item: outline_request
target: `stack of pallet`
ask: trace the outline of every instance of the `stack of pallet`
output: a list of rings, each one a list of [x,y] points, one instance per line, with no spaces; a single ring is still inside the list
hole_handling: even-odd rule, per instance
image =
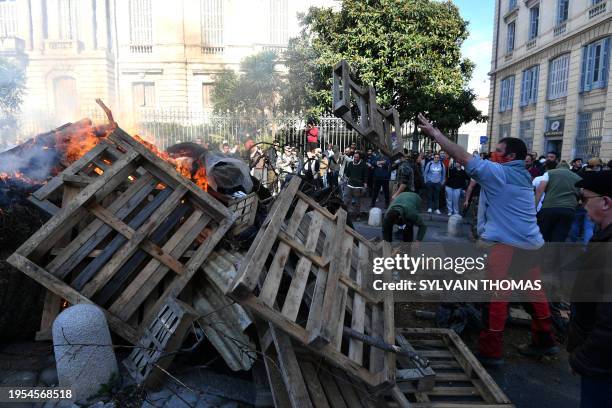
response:
[[[147,383],[147,376],[166,367],[188,331],[196,325],[232,370],[250,370],[256,356],[263,353],[275,404],[279,407],[343,406],[453,406],[456,397],[471,397],[475,406],[509,406],[507,399],[456,336],[446,333],[433,333],[443,339],[410,339],[419,333],[395,330],[393,293],[376,294],[365,289],[364,283],[375,257],[390,255],[389,244],[374,244],[346,225],[346,212],[341,209],[333,215],[299,190],[301,180],[294,178],[276,199],[246,255],[218,247],[220,240],[252,223],[257,201],[248,196],[242,203],[230,202],[225,206],[183,176],[145,146],[117,127],[108,137],[33,195],[32,201],[55,215],[8,259],[11,264],[49,289],[41,335],[50,327],[62,299],[71,304],[93,302],[105,311],[111,330],[138,347],[124,364],[138,381]],[[429,368],[414,362],[415,351],[435,360]],[[248,329],[255,321],[258,338],[250,338]],[[439,397],[450,397],[443,405],[436,405]]]

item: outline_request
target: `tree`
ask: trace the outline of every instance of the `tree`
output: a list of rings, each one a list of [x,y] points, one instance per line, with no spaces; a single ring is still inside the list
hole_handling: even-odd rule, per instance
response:
[[[263,114],[267,111],[272,111],[276,108],[278,96],[282,83],[282,79],[276,68],[279,59],[274,51],[264,51],[257,54],[249,56],[242,60],[240,66],[240,74],[228,70],[218,74],[212,92],[212,102],[216,111],[241,109],[249,111],[256,111]]]
[[[23,98],[25,87],[25,75],[23,69],[18,65],[5,58],[0,58],[0,145],[7,143],[9,137],[13,137],[17,130],[17,118]]]
[[[415,120],[418,112],[427,112],[434,122],[444,129],[457,129],[462,123],[485,118],[472,106],[476,95],[467,87],[474,67],[472,62],[461,57],[461,45],[468,35],[467,22],[462,19],[456,6],[450,1],[443,2],[426,0],[343,0],[339,12],[329,8],[311,8],[302,19],[303,30],[298,38],[291,41],[284,58],[288,67],[290,83],[284,97],[283,105],[299,103],[299,107],[316,111],[329,110],[331,106],[331,87],[332,67],[343,58],[348,61],[360,83],[375,86],[378,103],[384,107],[394,107],[399,111],[402,121]]]

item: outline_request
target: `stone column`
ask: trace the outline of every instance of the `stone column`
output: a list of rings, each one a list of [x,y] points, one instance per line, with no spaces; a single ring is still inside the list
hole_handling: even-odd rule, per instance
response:
[[[97,30],[96,34],[96,39],[97,49],[109,49],[111,48],[108,42],[109,41],[108,30],[110,29],[107,24],[111,20],[107,18],[108,12],[107,6],[105,0],[95,0],[95,6],[96,12],[95,17]]]
[[[549,66],[548,59],[541,57],[539,67],[538,90],[537,89],[538,94],[536,106],[536,111],[534,123],[533,146],[531,150],[533,151],[542,152],[543,144],[543,134],[545,129],[545,125],[547,109],[547,97],[548,75]]]
[[[31,6],[32,28],[32,50],[37,51],[42,51],[44,48],[44,44],[45,34],[44,29],[45,25],[44,16],[44,0],[31,0]]]
[[[563,143],[561,157],[571,159],[575,150],[575,142],[577,131],[577,123],[580,100],[580,84],[582,64],[582,48],[580,43],[576,42],[572,47],[571,51],[566,104],[564,130]]]

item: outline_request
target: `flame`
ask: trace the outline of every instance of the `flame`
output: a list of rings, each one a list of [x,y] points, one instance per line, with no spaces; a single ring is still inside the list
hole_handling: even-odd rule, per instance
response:
[[[97,129],[91,126],[91,121],[84,120],[76,124],[76,125],[64,130],[55,131],[56,147],[57,150],[63,152],[66,164],[71,164],[97,145],[106,135],[100,137],[96,135],[95,130]]]
[[[9,179],[18,180],[26,184],[30,184],[34,185],[37,184],[41,184],[41,181],[30,178],[26,176],[21,172],[16,171],[14,172],[0,172],[0,181],[4,183],[7,183]]]

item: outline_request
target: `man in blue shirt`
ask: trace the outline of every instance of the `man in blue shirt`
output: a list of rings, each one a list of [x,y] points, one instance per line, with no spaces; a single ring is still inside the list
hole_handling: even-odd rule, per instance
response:
[[[449,155],[464,166],[468,175],[478,182],[481,186],[478,221],[479,234],[482,240],[489,249],[487,269],[489,279],[498,280],[509,278],[510,267],[519,264],[521,269],[525,271],[525,278],[532,280],[539,278],[540,270],[537,257],[537,250],[545,244],[537,224],[534,193],[530,175],[525,168],[526,146],[522,140],[515,138],[504,138],[499,141],[491,160],[484,160],[479,157],[475,157],[446,137],[420,113],[421,130],[436,141]],[[483,320],[485,327],[480,333],[479,344],[479,356],[484,365],[499,366],[503,364],[503,334],[508,312],[508,300],[510,293],[500,293],[496,300],[488,304],[484,311]],[[554,345],[550,312],[545,293],[541,291],[531,291],[532,343],[520,351],[524,354],[536,356],[557,354],[560,350]]]
[[[372,174],[372,179],[373,183],[372,188],[372,198],[371,207],[375,207],[380,190],[382,188],[385,200],[385,209],[389,206],[390,199],[389,196],[389,183],[391,162],[387,156],[386,156],[379,151],[369,159],[369,163],[373,169]]]

